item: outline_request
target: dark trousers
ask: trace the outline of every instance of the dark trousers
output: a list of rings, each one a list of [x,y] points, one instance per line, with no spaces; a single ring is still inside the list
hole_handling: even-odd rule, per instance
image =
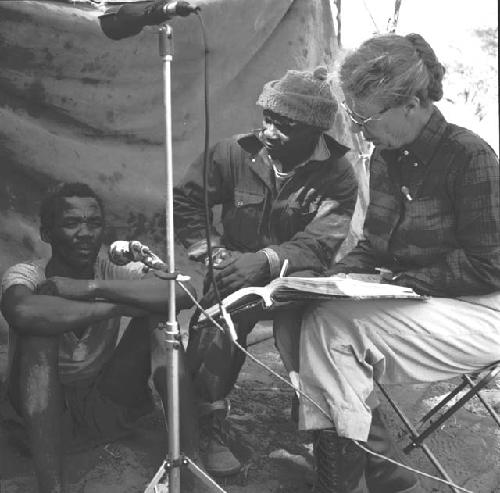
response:
[[[207,402],[213,402],[222,399],[227,396],[232,389],[238,377],[240,371],[245,361],[245,354],[238,348],[234,344],[228,329],[222,323],[223,331],[212,325],[205,324],[190,326],[189,340],[187,348],[187,360],[189,369],[193,378],[196,392],[200,400]],[[238,343],[247,348],[247,337],[263,314],[249,311],[240,314],[235,322],[235,326],[238,336]]]
[[[240,371],[245,361],[245,354],[233,344],[228,329],[222,324],[224,332],[212,325],[191,326],[187,351],[188,365],[194,380],[197,393],[201,400],[208,402],[212,402],[223,399],[229,394],[237,380]],[[300,329],[302,306],[289,306],[282,309],[270,312],[255,308],[241,312],[232,318],[238,335],[238,343],[245,348],[247,347],[247,337],[259,320],[273,320],[273,329],[276,346],[287,371],[299,371],[299,355]]]

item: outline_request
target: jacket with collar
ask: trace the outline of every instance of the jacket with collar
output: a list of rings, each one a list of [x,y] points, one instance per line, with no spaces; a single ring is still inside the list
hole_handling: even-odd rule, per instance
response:
[[[328,159],[321,161],[309,161],[297,167],[294,174],[286,181],[277,193],[274,184],[273,171],[264,157],[262,144],[254,133],[234,136],[219,142],[210,149],[208,163],[208,195],[211,223],[213,218],[212,208],[220,203],[223,234],[219,234],[211,224],[211,238],[228,249],[243,252],[254,252],[268,246],[278,254],[281,264],[288,258],[288,273],[309,269],[322,273],[330,264],[333,257],[347,235],[357,196],[357,181],[351,164],[344,156],[348,149],[324,133],[324,138],[330,154]],[[203,154],[186,171],[185,175],[174,189],[174,216],[177,238],[188,248],[205,240],[203,178]]]

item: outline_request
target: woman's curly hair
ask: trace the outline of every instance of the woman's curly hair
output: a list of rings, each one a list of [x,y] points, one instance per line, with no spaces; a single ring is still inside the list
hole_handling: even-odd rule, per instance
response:
[[[442,81],[445,73],[445,68],[438,60],[432,48],[420,34],[410,34],[403,36],[392,34],[371,37],[344,60],[340,70],[340,83],[345,93],[349,94],[356,99],[370,99],[378,102],[386,107],[397,106],[404,103],[413,96],[417,96],[423,105],[427,105],[432,101],[439,101],[443,95]]]

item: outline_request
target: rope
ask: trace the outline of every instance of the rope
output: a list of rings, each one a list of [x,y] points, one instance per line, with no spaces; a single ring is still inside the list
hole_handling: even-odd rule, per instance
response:
[[[376,33],[380,33],[380,30],[366,2],[366,0],[363,0],[363,4],[375,28],[376,32]]]
[[[226,490],[225,490],[218,485],[209,475],[194,462],[188,457],[186,457],[186,459],[189,463],[196,471],[196,472],[193,471],[197,476],[203,478],[203,480],[207,481],[211,486],[219,492],[226,493]]]
[[[329,413],[318,403],[311,397],[299,388],[295,388],[292,383],[257,358],[249,352],[240,344],[234,339],[234,344],[247,356],[255,363],[263,368],[283,383],[290,387],[308,401],[315,407],[334,425],[333,421]],[[356,445],[368,454],[386,460],[391,463],[422,476],[455,488],[466,493],[474,493],[472,491],[457,485],[454,483],[413,468],[369,449],[357,440],[352,440]],[[198,302],[182,282],[177,281],[180,286],[188,295],[194,303],[214,325],[219,330],[224,331],[223,327],[210,315],[206,311]]]

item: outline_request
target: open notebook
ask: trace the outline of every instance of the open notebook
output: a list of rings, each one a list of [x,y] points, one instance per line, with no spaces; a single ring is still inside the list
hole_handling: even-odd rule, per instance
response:
[[[378,276],[367,274],[350,274],[346,277],[337,276],[327,277],[282,277],[275,279],[265,286],[261,287],[246,287],[234,292],[222,300],[223,305],[230,314],[258,306],[268,310],[299,301],[341,298],[358,300],[369,299],[394,298],[426,299],[409,288],[390,284],[380,284]],[[206,310],[209,316],[216,316],[219,312],[219,305],[215,305]],[[203,314],[199,320],[206,319]]]

